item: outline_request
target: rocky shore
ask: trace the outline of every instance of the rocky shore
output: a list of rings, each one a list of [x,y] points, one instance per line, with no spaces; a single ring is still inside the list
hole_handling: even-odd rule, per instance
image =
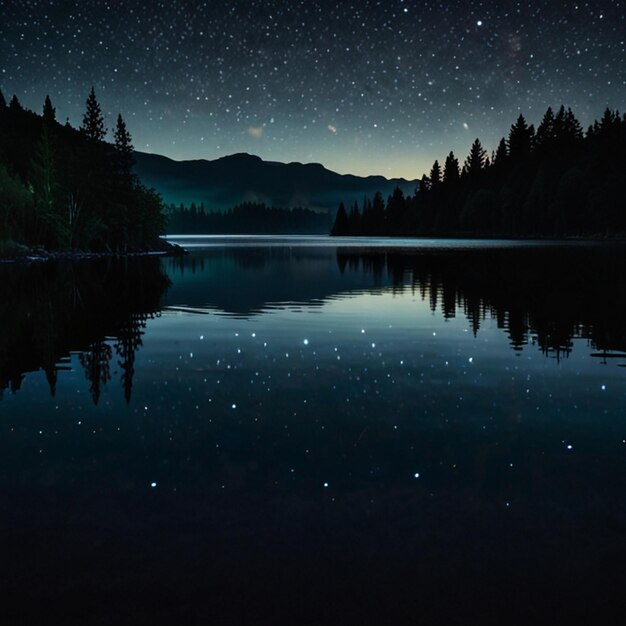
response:
[[[109,250],[94,251],[75,249],[48,251],[41,247],[30,247],[12,242],[4,243],[0,242],[0,263],[17,262],[23,263],[40,262],[55,260],[74,260],[105,258],[110,257],[114,258],[142,256],[166,256],[171,257],[188,255],[187,251],[177,244],[171,243],[160,239],[157,244],[145,249]]]

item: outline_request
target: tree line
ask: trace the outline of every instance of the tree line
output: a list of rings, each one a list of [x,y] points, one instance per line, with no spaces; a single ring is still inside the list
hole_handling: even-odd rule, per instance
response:
[[[329,215],[304,208],[296,208],[290,209],[270,207],[262,203],[246,202],[225,211],[207,211],[203,203],[177,206],[172,204],[167,207],[167,232],[171,234],[303,234],[327,233],[330,225]]]
[[[142,250],[154,245],[163,231],[165,222],[161,197],[152,189],[146,188],[132,172],[133,162],[132,139],[122,116],[118,115],[113,133],[113,143],[106,142],[107,130],[101,107],[92,88],[86,102],[86,108],[80,128],[74,129],[68,121],[64,124],[58,123],[50,97],[46,96],[41,116],[24,108],[14,94],[8,104],[0,90],[0,247],[18,244],[50,250],[73,249],[108,251]]]
[[[508,137],[502,139],[490,156],[477,138],[462,166],[451,150],[442,164],[436,159],[428,175],[423,176],[414,195],[405,197],[401,189],[396,188],[386,201],[380,193],[348,208],[341,202],[331,231],[331,235],[372,236],[517,236],[548,237],[626,234],[626,116],[607,108],[599,121],[595,121],[585,132],[571,110],[561,106],[556,113],[549,107],[536,130],[521,114],[511,126]]]

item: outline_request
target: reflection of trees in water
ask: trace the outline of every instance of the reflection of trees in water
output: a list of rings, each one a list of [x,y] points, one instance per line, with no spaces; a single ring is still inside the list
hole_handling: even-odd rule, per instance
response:
[[[134,313],[128,318],[119,329],[117,333],[118,337],[115,347],[115,352],[119,358],[118,365],[122,371],[121,378],[126,402],[129,403],[131,398],[136,353],[142,344],[142,337],[146,324],[147,316],[138,313]]]
[[[498,328],[506,331],[513,349],[518,351],[529,344],[538,346],[544,354],[554,355],[557,359],[570,354],[574,338],[586,338],[593,349],[606,359],[615,351],[626,352],[626,280],[621,273],[626,264],[626,248],[608,244],[604,246],[544,247],[474,250],[442,252],[424,251],[420,253],[393,250],[369,252],[364,249],[338,248],[337,263],[341,273],[348,268],[372,274],[377,281],[385,270],[394,290],[410,288],[428,302],[433,312],[439,310],[446,320],[462,313],[468,321],[475,336],[486,319],[495,319]]]
[[[47,263],[28,266],[7,266],[0,268],[0,397],[3,390],[8,388],[13,392],[19,390],[26,372],[44,370],[52,395],[56,390],[58,372],[70,368],[70,353],[79,352],[78,358],[87,378],[94,403],[98,402],[102,389],[111,379],[111,361],[115,352],[125,398],[128,403],[131,397],[136,355],[147,321],[158,312],[161,298],[170,283],[161,268],[159,259],[150,258],[104,259],[93,261]]]
[[[211,265],[222,261],[226,261],[243,270],[259,271],[278,264],[283,268],[288,266],[300,264],[299,269],[304,269],[316,261],[327,261],[331,253],[329,249],[294,245],[265,245],[258,243],[259,245],[206,248],[195,254],[176,257],[167,257],[164,261],[165,266],[170,275],[180,275],[202,273]]]
[[[88,351],[83,351],[79,356],[79,360],[84,369],[87,380],[90,382],[90,393],[95,404],[98,404],[101,391],[101,385],[104,386],[111,380],[110,367],[110,362],[112,354],[112,348],[102,340],[92,343]]]

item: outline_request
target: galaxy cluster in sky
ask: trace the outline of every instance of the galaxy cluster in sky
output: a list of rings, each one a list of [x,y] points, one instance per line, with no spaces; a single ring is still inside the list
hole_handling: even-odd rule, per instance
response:
[[[209,158],[245,151],[277,161],[320,162],[337,172],[417,178],[452,149],[462,161],[476,136],[491,151],[521,111],[536,126],[547,107],[570,106],[585,128],[608,106],[623,111],[626,104],[626,8],[622,0],[560,0],[484,2],[392,0],[220,0],[205,2],[177,0],[142,2],[134,0],[4,0],[0,25],[0,88],[8,100],[15,92],[23,105],[40,113],[45,95],[50,94],[58,119],[79,126],[88,92],[93,85],[111,128],[119,111],[125,117],[137,149],[164,154],[176,159]]]

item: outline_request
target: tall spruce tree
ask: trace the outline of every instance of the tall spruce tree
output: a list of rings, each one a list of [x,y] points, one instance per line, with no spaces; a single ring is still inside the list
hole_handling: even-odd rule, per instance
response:
[[[511,127],[509,134],[508,142],[509,156],[515,160],[519,160],[527,158],[531,151],[534,134],[534,127],[527,125],[525,118],[520,114],[516,122]]]
[[[618,126],[620,120],[618,111],[613,112],[612,110],[607,107],[604,112],[602,117],[598,125],[599,132],[609,132]]]
[[[106,135],[106,128],[104,122],[104,118],[99,104],[96,97],[94,88],[92,87],[86,102],[86,111],[83,117],[83,122],[80,129],[88,139],[94,142],[98,142],[103,141]]]
[[[470,152],[464,164],[463,170],[466,175],[473,177],[480,173],[484,169],[487,156],[487,152],[482,146],[480,139],[476,138],[471,147]]]
[[[7,108],[7,105],[6,100],[1,90],[0,91],[0,111],[1,111]]]
[[[446,158],[444,165],[443,178],[444,183],[453,183],[459,180],[460,173],[459,166],[459,162],[452,151],[451,151]]]
[[[342,201],[339,206],[334,224],[331,230],[331,235],[340,236],[349,234],[349,229],[348,216],[346,212],[345,207]]]
[[[542,119],[542,120],[537,129],[536,138],[536,148],[542,149],[553,141],[555,137],[555,118],[554,113],[551,107],[548,108]]]
[[[118,114],[116,126],[114,133],[114,144],[116,152],[116,164],[120,175],[127,179],[131,177],[131,171],[134,164],[132,138],[120,113]]]
[[[49,95],[46,95],[43,108],[43,119],[46,124],[52,125],[56,120],[56,109],[52,105]]]
[[[432,167],[430,172],[430,176],[431,188],[434,189],[438,188],[442,180],[441,168],[438,160],[435,160]]]
[[[22,110],[23,108],[16,95],[14,94],[11,99],[9,103],[9,108],[13,111]]]
[[[572,141],[576,141],[583,138],[583,134],[582,127],[580,123],[570,108],[568,106],[564,119],[564,133],[568,140]]]
[[[492,161],[493,165],[499,167],[503,165],[506,160],[508,156],[508,150],[505,138],[501,138],[495,153]]]

